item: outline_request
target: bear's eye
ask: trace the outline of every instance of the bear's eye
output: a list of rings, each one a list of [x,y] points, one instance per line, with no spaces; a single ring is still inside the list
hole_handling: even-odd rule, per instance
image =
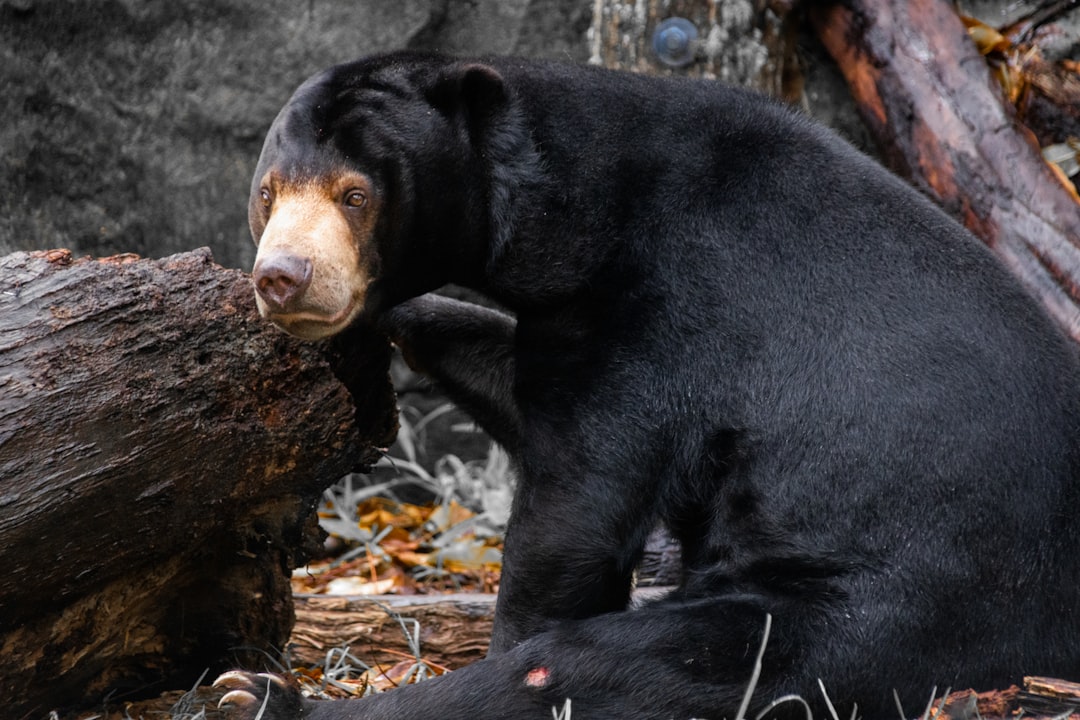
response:
[[[347,206],[357,208],[362,207],[366,202],[366,196],[362,191],[356,190],[350,190],[345,196],[344,202]]]
[[[260,188],[260,201],[262,206],[267,209],[271,206],[272,200],[269,190],[265,188]]]

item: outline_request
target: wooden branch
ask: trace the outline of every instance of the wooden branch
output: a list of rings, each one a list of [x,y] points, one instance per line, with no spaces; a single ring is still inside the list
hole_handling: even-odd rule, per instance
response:
[[[1020,110],[1025,124],[1031,128],[1041,145],[1046,145],[1063,142],[1071,137],[1080,137],[1080,63],[1066,61],[1058,63],[1050,63],[1037,54],[1030,54],[1024,58],[1021,70],[1026,81],[1025,91],[1020,99]]]
[[[1015,39],[1024,39],[1034,34],[1037,29],[1046,24],[1054,21],[1080,7],[1080,0],[1042,0],[1044,1],[1010,24],[1007,28],[1003,29],[1003,33]]]
[[[0,258],[0,563],[8,580],[0,585],[0,700],[6,717],[42,717],[52,708],[78,702],[86,705],[105,692],[147,691],[163,680],[186,688],[205,670],[252,658],[250,649],[282,647],[294,621],[288,572],[318,537],[313,511],[324,487],[375,457],[372,447],[388,443],[394,427],[393,398],[386,374],[387,343],[374,335],[365,344],[368,361],[348,377],[358,396],[366,383],[367,405],[358,408],[328,361],[324,346],[293,341],[257,318],[248,278],[215,265],[206,250],[154,261],[124,256],[97,261],[73,259],[67,251],[15,254]]]
[[[1049,720],[1053,718],[1076,718],[1080,709],[1080,685],[1057,679],[1041,677],[1025,677],[1023,690],[1015,686],[1004,689],[979,692],[969,689],[952,693],[934,702],[931,715],[942,720],[971,720],[975,718],[993,719],[1026,717],[1035,720]],[[909,709],[908,716],[914,716],[917,709]]]
[[[1080,341],[1080,204],[1043,161],[1034,138],[1016,119],[948,0],[852,0],[812,13],[820,37],[843,71],[862,115],[889,163],[981,237],[1044,304],[1071,336]]]
[[[1069,702],[1074,707],[1080,707],[1080,683],[1051,678],[1039,677],[1024,677],[1025,692],[1045,698],[1052,698]]]

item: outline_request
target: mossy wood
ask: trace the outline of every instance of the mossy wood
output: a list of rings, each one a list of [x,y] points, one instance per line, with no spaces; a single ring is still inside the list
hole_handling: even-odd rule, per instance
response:
[[[102,695],[144,694],[191,685],[206,668],[255,663],[254,653],[283,648],[294,620],[288,573],[317,538],[313,509],[326,485],[375,459],[374,448],[390,441],[396,423],[387,372],[388,346],[379,335],[353,340],[356,348],[346,359],[334,346],[293,341],[257,318],[247,276],[215,265],[205,249],[155,261],[122,256],[101,260],[75,259],[66,251],[19,253],[0,258],[0,563],[8,580],[0,585],[0,700],[6,718],[43,717],[51,709],[77,703],[87,708]]]

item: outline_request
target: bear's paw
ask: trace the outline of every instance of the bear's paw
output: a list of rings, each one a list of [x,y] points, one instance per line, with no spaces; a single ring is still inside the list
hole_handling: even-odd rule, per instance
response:
[[[253,673],[241,671],[228,671],[216,679],[212,686],[227,691],[220,701],[218,707],[225,711],[230,720],[294,720],[302,716],[303,702],[299,686],[293,678],[267,673]]]

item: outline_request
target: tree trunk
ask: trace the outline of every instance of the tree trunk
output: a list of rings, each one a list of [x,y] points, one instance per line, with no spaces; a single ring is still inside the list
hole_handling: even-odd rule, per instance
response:
[[[728,0],[722,3],[697,0],[639,0],[629,3],[612,0],[594,0],[592,26],[589,31],[590,62],[612,68],[657,74],[673,68],[681,75],[717,78],[730,83],[753,87],[779,97],[796,98],[801,94],[801,82],[797,73],[793,73],[795,44],[783,22],[788,3],[759,0]],[[674,35],[665,37],[673,43],[658,52],[654,42],[663,23],[674,18],[685,20],[686,24],[674,27]]]
[[[288,574],[318,537],[313,510],[325,486],[376,457],[373,448],[390,442],[395,425],[386,340],[367,337],[361,355],[347,358],[329,346],[293,341],[257,318],[248,278],[215,265],[205,249],[156,261],[120,256],[97,261],[73,259],[67,251],[19,253],[0,258],[0,563],[8,580],[0,585],[0,703],[6,717],[40,717],[51,708],[78,702],[84,706],[107,691],[118,695],[189,686],[206,668],[254,661],[251,652],[283,647],[294,619]],[[335,378],[334,364],[341,368],[345,383]]]
[[[1041,301],[1074,340],[1080,338],[1080,203],[1043,160],[1035,138],[1017,119],[950,3],[945,0],[855,0],[814,13],[819,36],[844,73],[860,111],[891,167],[937,201],[990,246]]]

